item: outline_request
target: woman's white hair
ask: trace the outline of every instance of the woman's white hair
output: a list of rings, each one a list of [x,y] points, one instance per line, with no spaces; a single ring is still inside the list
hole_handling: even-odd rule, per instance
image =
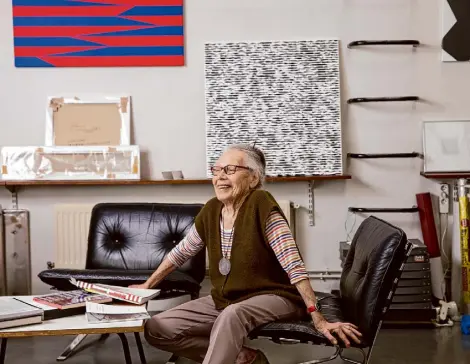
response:
[[[245,163],[257,176],[259,180],[258,184],[255,187],[256,190],[264,186],[266,175],[266,162],[264,154],[261,150],[253,145],[245,144],[235,144],[229,146],[226,150],[237,150],[245,153],[246,157]]]

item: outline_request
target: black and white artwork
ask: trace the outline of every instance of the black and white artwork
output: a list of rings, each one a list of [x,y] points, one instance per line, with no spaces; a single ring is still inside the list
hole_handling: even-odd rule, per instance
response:
[[[205,47],[206,125],[206,147],[207,171],[227,146],[236,143],[254,143],[265,152],[267,163],[267,176],[319,175],[342,174],[342,157],[340,95],[339,41],[335,39],[321,39],[319,40],[243,42],[207,43]]]
[[[470,61],[470,33],[468,25],[470,24],[470,0],[443,0],[442,15],[442,61]]]

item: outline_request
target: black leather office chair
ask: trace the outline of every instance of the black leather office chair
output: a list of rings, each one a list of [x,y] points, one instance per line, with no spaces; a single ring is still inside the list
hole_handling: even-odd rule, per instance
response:
[[[123,286],[145,282],[161,263],[163,259],[186,235],[203,205],[199,204],[140,203],[99,203],[92,210],[89,233],[86,264],[83,269],[50,269],[40,272],[38,276],[43,282],[58,290],[72,290],[77,288],[68,281],[73,277],[77,280]],[[155,288],[162,289],[159,298],[171,298],[189,294],[192,299],[198,298],[206,268],[206,250],[201,251],[168,276]],[[82,335],[76,338],[57,360],[65,360],[86,336]],[[140,337],[136,336],[139,347],[141,349]]]
[[[406,234],[401,229],[371,215],[361,223],[352,241],[350,250],[346,259],[340,281],[340,294],[316,293],[320,303],[322,312],[326,319],[332,322],[350,322],[358,326],[363,336],[362,344],[358,345],[351,341],[351,346],[361,352],[363,357],[362,361],[355,361],[344,356],[345,348],[340,339],[338,345],[333,346],[327,338],[313,327],[311,320],[292,322],[275,322],[264,325],[251,332],[249,336],[252,339],[266,338],[277,343],[310,343],[314,345],[331,346],[335,349],[332,355],[326,358],[315,359],[301,364],[309,364],[320,363],[332,360],[339,356],[344,360],[354,363],[361,364],[369,363],[373,347],[381,326],[383,318],[389,307],[405,262],[411,251],[412,245],[408,240]],[[367,355],[363,349],[368,349]]]

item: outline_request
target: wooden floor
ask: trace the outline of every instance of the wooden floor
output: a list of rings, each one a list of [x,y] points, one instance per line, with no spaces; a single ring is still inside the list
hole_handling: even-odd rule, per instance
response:
[[[383,329],[378,338],[371,362],[373,364],[470,364],[470,336],[463,336],[458,325],[452,328],[426,329]],[[5,364],[43,364],[58,363],[54,360],[68,344],[73,337],[44,337],[40,338],[9,339]],[[124,363],[124,359],[120,340],[115,334],[103,341],[98,341],[99,336],[90,336],[82,343],[78,352],[63,363],[74,364],[89,364],[100,363],[105,364]],[[262,340],[251,342],[252,346],[264,349],[265,353],[272,364],[294,364],[330,354],[328,350],[305,345],[295,345],[283,346]],[[171,355],[151,347],[143,340],[148,364],[164,364]],[[128,335],[133,363],[140,363],[133,336]],[[188,364],[193,363],[186,360],[181,360],[177,363]],[[340,359],[330,363],[343,363]]]

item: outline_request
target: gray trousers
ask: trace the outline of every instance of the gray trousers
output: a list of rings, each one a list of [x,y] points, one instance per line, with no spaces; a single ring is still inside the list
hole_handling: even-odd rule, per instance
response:
[[[216,309],[210,295],[183,304],[154,316],[146,322],[145,333],[145,338],[152,346],[175,354],[179,356],[188,358],[196,362],[206,364],[227,364],[234,363],[249,332],[260,325],[277,320],[291,320],[299,319],[305,316],[305,311],[287,299],[276,295],[259,295],[238,303],[231,305],[220,311]]]

